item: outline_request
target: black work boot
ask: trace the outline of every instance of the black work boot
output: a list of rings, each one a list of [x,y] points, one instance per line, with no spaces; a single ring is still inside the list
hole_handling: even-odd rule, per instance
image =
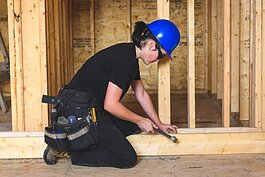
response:
[[[44,151],[43,156],[44,162],[48,165],[53,165],[57,163],[57,156],[59,153],[58,151],[54,150],[51,146],[47,146],[45,150]]]

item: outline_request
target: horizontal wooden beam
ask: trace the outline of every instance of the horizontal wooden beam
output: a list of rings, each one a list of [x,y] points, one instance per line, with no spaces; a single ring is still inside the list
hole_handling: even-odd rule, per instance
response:
[[[242,132],[238,133],[205,133],[207,134],[199,133],[182,133],[174,134],[178,139],[179,143],[173,143],[168,139],[161,135],[148,135],[142,134],[129,136],[128,138],[137,152],[138,156],[161,155],[177,155],[200,154],[224,154],[247,153],[265,153],[265,133],[261,133],[257,132],[253,133],[245,133]],[[43,132],[7,132],[5,133],[0,133],[0,159],[25,158],[42,158],[43,152],[46,147],[43,136]],[[188,129],[181,129],[180,132],[186,130]]]

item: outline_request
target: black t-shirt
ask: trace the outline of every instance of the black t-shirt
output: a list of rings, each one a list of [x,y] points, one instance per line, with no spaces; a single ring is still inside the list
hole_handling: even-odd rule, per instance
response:
[[[109,81],[115,84],[123,90],[122,98],[128,90],[133,80],[140,80],[139,64],[136,58],[136,54],[135,47],[133,43],[120,43],[102,50],[97,53],[85,62],[75,75],[67,86],[67,88],[74,89],[81,91],[93,93],[98,101],[103,106],[107,88]]]

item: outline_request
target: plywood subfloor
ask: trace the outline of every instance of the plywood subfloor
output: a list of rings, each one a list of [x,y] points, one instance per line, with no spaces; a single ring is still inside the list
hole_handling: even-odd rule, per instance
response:
[[[84,167],[71,165],[70,160],[68,159],[61,159],[56,165],[48,166],[40,159],[29,159],[7,160],[0,160],[0,166],[1,176],[8,177],[26,177],[30,176],[37,177],[61,177],[65,176],[70,177],[89,177],[151,177],[215,177],[260,177],[265,176],[265,154],[240,154],[236,155],[202,155],[180,156],[171,156],[149,157],[140,157],[136,166],[130,169],[122,169],[98,167]]]

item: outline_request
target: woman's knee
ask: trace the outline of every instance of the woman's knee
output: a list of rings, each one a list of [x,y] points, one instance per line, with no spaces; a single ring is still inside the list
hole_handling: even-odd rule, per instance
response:
[[[128,152],[124,154],[123,153],[122,162],[121,164],[123,165],[119,168],[131,168],[135,166],[137,162],[138,157],[137,156],[136,152],[134,150],[133,148],[131,152]]]

